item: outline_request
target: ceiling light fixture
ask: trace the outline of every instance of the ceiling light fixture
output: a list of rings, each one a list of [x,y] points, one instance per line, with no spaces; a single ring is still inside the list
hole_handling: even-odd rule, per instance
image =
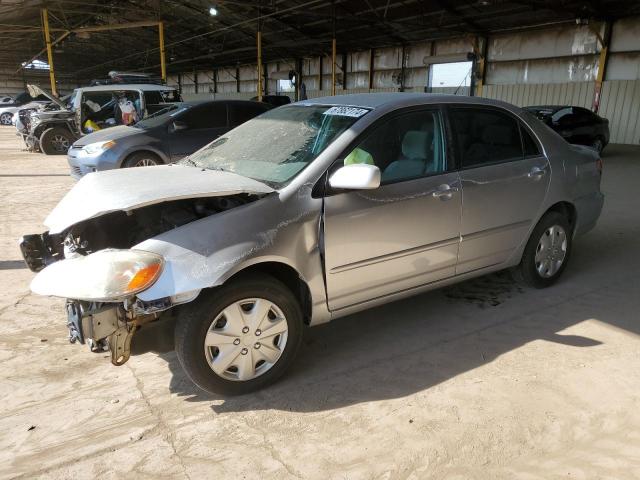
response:
[[[209,12],[210,16],[216,16],[218,13],[218,11],[216,7],[215,6],[211,6],[209,9]]]

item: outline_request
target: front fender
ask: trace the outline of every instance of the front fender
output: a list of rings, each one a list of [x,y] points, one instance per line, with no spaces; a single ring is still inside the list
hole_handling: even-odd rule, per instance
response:
[[[281,198],[278,193],[268,195],[252,203],[198,220],[140,243],[132,248],[161,254],[165,260],[165,267],[159,279],[148,289],[137,295],[142,301],[150,301],[182,295],[222,284],[233,275],[251,266],[265,262],[283,263],[294,269],[310,289],[314,323],[328,320],[329,315],[326,309],[326,296],[320,252],[318,245],[318,232],[322,200],[311,198],[310,187],[304,185],[305,194],[294,195],[288,201]]]

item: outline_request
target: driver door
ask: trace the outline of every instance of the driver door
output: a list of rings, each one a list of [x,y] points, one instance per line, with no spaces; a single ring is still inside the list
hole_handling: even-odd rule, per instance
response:
[[[461,206],[461,186],[458,173],[454,172],[445,143],[443,114],[436,108],[426,108],[385,117],[365,132],[354,153],[347,155],[342,163],[373,163],[381,169],[382,183],[378,189],[334,192],[324,199],[324,239],[327,293],[330,310],[337,310],[359,303],[414,288],[455,275],[460,236]]]

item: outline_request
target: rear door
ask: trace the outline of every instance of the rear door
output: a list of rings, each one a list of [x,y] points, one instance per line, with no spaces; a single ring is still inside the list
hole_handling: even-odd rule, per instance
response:
[[[548,188],[550,177],[549,163],[532,134],[515,116],[500,108],[451,106],[449,110],[459,159],[462,194],[461,242],[456,273],[461,274],[505,262],[526,238],[532,223],[537,217]]]
[[[227,104],[224,102],[214,102],[192,107],[182,114],[175,117],[173,121],[182,122],[186,127],[185,129],[175,130],[170,127],[169,136],[169,143],[170,153],[172,161],[177,160],[191,154],[209,143],[224,133],[229,130],[228,123]]]

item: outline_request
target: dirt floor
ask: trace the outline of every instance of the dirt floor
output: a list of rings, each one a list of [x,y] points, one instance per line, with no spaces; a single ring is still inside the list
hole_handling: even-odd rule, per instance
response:
[[[17,243],[21,234],[41,232],[43,218],[72,185],[64,158],[23,152],[12,127],[0,128],[0,289],[0,478],[172,478],[467,479],[640,478],[640,148],[610,146],[605,155],[604,191],[607,195],[605,210],[597,229],[577,241],[569,267],[556,287],[540,291],[514,286],[507,274],[493,275],[372,310],[309,330],[295,368],[278,385],[253,395],[227,399],[203,395],[184,376],[174,354],[134,356],[124,367],[112,367],[105,356],[68,343],[62,300],[32,296],[27,286],[33,275],[22,263]]]

